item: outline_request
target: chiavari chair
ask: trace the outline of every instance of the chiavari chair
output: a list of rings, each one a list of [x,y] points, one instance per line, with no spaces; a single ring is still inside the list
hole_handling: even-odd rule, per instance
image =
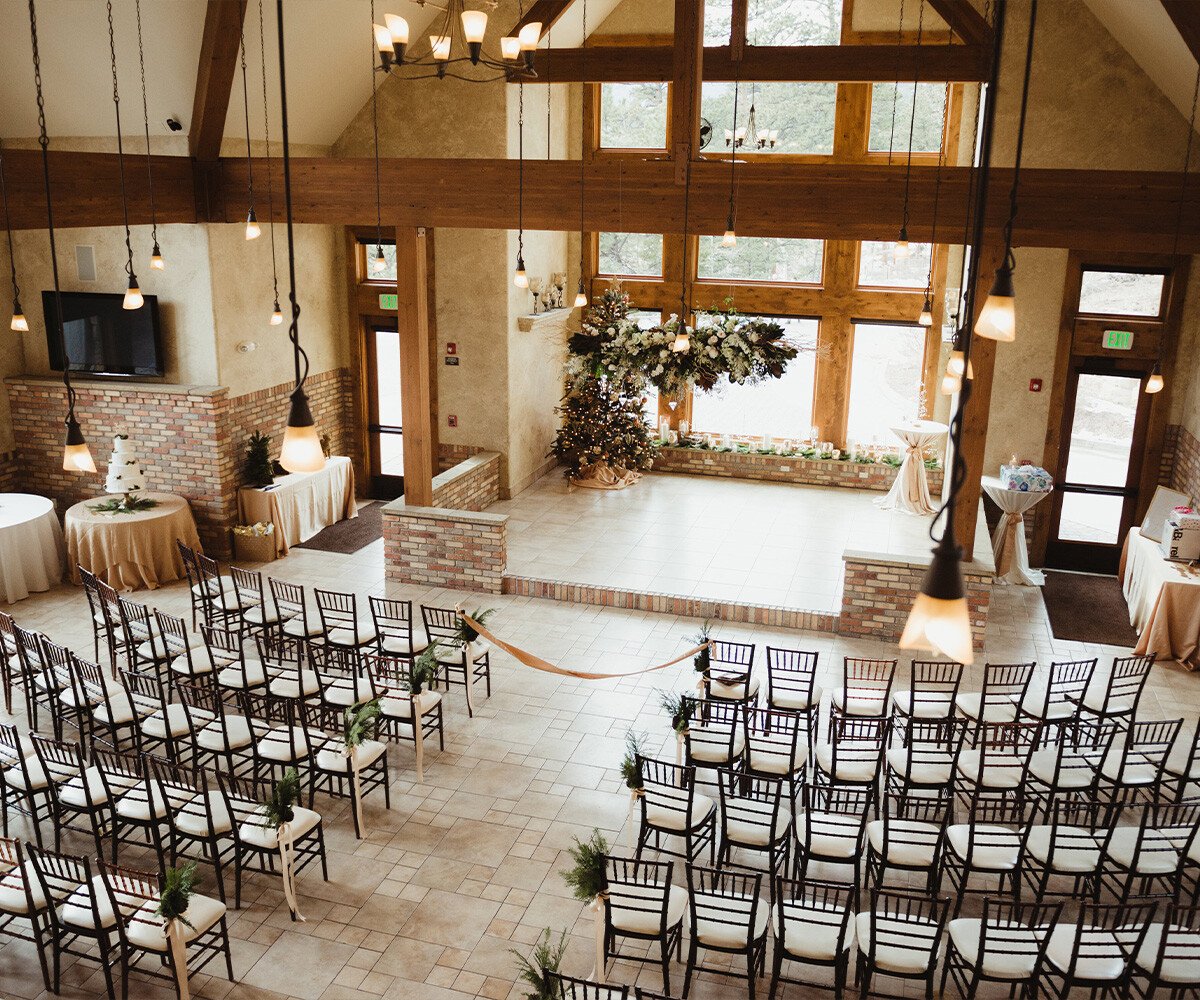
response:
[[[807,730],[801,735],[801,725],[808,726],[809,718],[804,714],[769,708],[747,708],[743,714],[745,733],[745,752],[743,767],[748,775],[782,778],[789,783],[789,809],[796,800],[805,778],[808,757],[809,737]]]
[[[153,847],[158,841],[155,829],[167,821],[167,805],[162,789],[150,776],[146,757],[139,754],[122,752],[100,741],[95,741],[91,753],[94,767],[100,776],[109,810],[108,822],[111,833],[111,856],[113,864],[117,863],[120,844],[141,844]]]
[[[757,705],[760,688],[760,680],[753,670],[755,644],[713,639],[710,643],[709,658],[709,681],[707,687],[707,698],[712,701],[733,701],[746,706]]]
[[[386,808],[390,810],[390,784],[386,746],[376,738],[366,738],[356,749],[359,781],[353,781],[352,765],[345,743],[345,709],[305,701],[300,707],[302,722],[310,751],[309,782],[309,804],[311,808],[315,792],[320,791],[334,798],[349,799],[356,837],[361,838],[363,833],[359,821],[359,794],[364,802],[370,792],[382,790]]]
[[[698,954],[700,948],[731,956],[744,956],[746,963],[745,977],[750,1000],[754,1000],[757,977],[765,974],[770,906],[760,897],[763,875],[700,867],[689,862],[686,867],[689,899],[690,935],[682,997],[688,996],[693,975],[698,971],[740,978],[744,974],[734,971],[732,963],[716,966],[699,965]]]
[[[1174,786],[1173,796],[1176,801],[1184,800],[1189,785],[1197,785],[1197,793],[1200,793],[1200,719],[1198,719],[1185,757],[1178,761],[1168,760],[1164,766],[1163,779],[1164,786]]]
[[[630,986],[597,982],[547,970],[546,977],[552,991],[552,995],[567,1000],[629,1000]]]
[[[13,618],[9,613],[0,610],[0,679],[3,683],[4,709],[7,714],[12,715],[12,693],[14,688],[19,688],[25,696],[28,711],[29,693],[18,650]]]
[[[1026,696],[1033,673],[1035,662],[998,664],[989,663],[984,666],[982,689],[977,692],[962,692],[957,695],[955,701],[955,713],[973,723],[973,746],[977,745],[984,727],[1012,723],[1018,719],[1019,709]]]
[[[664,992],[670,993],[670,956],[673,949],[678,959],[682,958],[683,925],[689,900],[685,888],[673,884],[673,863],[623,857],[606,856],[604,872],[605,960],[618,959],[641,962],[659,961],[662,972]],[[620,939],[658,944],[645,956],[618,951]]]
[[[770,708],[802,715],[805,719],[809,753],[811,753],[817,730],[819,710],[822,692],[815,682],[816,672],[819,658],[819,653],[769,646],[766,647],[767,669],[767,703]]]
[[[1097,801],[1094,797],[1067,795],[1050,801],[1042,823],[1030,823],[1024,828],[1023,837],[1021,876],[1036,900],[1058,895],[1070,899],[1099,898],[1100,874],[1106,843],[1120,816],[1120,803]],[[1066,883],[1066,888],[1051,888],[1051,879]]]
[[[422,605],[421,609],[423,622],[428,640],[439,640],[437,659],[445,684],[466,686],[469,669],[472,682],[484,681],[486,696],[491,697],[490,655],[489,644],[480,636],[472,645],[472,663],[467,663],[467,647],[458,641],[460,617],[455,609],[440,608]],[[468,701],[468,714],[473,717],[473,708]]]
[[[772,926],[774,941],[774,954],[769,1000],[774,1000],[780,985],[787,984],[810,988],[816,985],[808,979],[786,978],[783,973],[783,961],[832,969],[834,974],[833,991],[838,998],[845,992],[854,941],[856,894],[851,886],[812,879],[802,880],[777,878],[775,882]]]
[[[395,742],[404,741],[416,743],[414,696],[407,688],[412,659],[391,655],[363,653],[362,664],[380,698],[380,730],[382,735]],[[419,715],[423,741],[437,736],[439,749],[444,750],[444,731],[441,692],[425,690],[421,694],[421,701]]]
[[[269,691],[274,696],[301,700],[319,695],[321,688],[319,676],[312,668],[308,654],[309,648],[302,640],[282,636],[276,633],[263,632],[255,637],[258,658],[264,665]]]
[[[869,995],[877,976],[924,982],[926,997],[932,998],[935,994],[934,984],[949,905],[948,899],[894,890],[877,890],[871,894],[870,908],[856,915],[856,932],[860,961],[858,972],[862,997]]]
[[[98,856],[103,854],[102,837],[108,834],[110,805],[103,780],[98,769],[87,764],[80,743],[31,734],[30,739],[43,773],[48,777],[51,809],[50,813],[54,830],[55,850],[61,850],[63,831],[70,830],[91,835]]]
[[[1100,882],[1119,900],[1156,895],[1178,901],[1184,868],[1200,831],[1200,800],[1178,803],[1151,803],[1145,806],[1136,825],[1122,824],[1112,829],[1104,846]]]
[[[1075,918],[1070,920],[1061,919],[1050,937],[1046,952],[1045,970],[1040,983],[1040,995],[1066,997],[1075,989],[1088,989],[1093,997],[1129,997],[1136,956],[1140,953],[1158,904],[1144,901],[1104,904],[1086,900],[1081,902]]]
[[[1156,656],[1151,654],[1116,657],[1108,674],[1099,687],[1095,684],[1095,677],[1078,703],[1080,715],[1085,718],[1115,719],[1125,728],[1136,718],[1138,706]]]
[[[856,898],[860,887],[860,865],[869,810],[875,801],[875,791],[861,786],[819,786],[811,784],[805,786],[802,796],[803,811],[795,817],[796,845],[795,878],[852,884]]]
[[[1018,899],[1023,866],[1024,836],[1028,810],[1024,798],[1009,791],[990,792],[977,785],[970,794],[964,821],[951,824],[946,833],[947,850],[943,852],[942,872],[956,891],[954,914],[958,914],[967,893],[1005,892]],[[974,878],[995,879],[995,891],[971,885]]]
[[[0,724],[0,814],[4,836],[8,835],[10,809],[28,817],[38,844],[42,844],[41,821],[52,818],[53,813],[51,781],[44,770],[33,746],[29,739],[20,735],[16,726]]]
[[[134,733],[135,749],[140,753],[163,751],[173,762],[178,760],[179,743],[186,743],[190,732],[186,705],[176,702],[169,702],[166,688],[156,675],[122,668],[120,674],[126,697],[133,706],[138,719]]]
[[[891,710],[894,729],[901,731],[908,721],[941,721],[952,717],[964,668],[962,664],[952,661],[913,660],[911,667],[909,682],[904,690],[895,691],[892,696]]]
[[[1167,906],[1162,923],[1152,923],[1149,927],[1141,947],[1135,955],[1134,988],[1137,995],[1147,998],[1159,995],[1160,991],[1170,998],[1194,996],[1200,991],[1200,906],[1176,904]]]
[[[925,891],[932,896],[940,891],[941,860],[946,844],[947,830],[953,813],[953,800],[949,792],[921,795],[911,794],[906,790],[884,795],[881,802],[880,818],[869,821],[866,827],[867,854],[866,863],[866,878],[868,890],[884,888],[889,872],[897,872],[909,877],[924,877]]]
[[[905,726],[901,745],[889,748],[885,754],[884,791],[889,792],[939,793],[951,790],[954,786],[958,758],[964,745],[968,726],[966,720],[950,717],[941,719],[911,719]]]
[[[376,643],[377,635],[374,625],[359,618],[357,597],[354,593],[329,591],[318,588],[314,591],[326,650],[355,657],[362,648]]]
[[[1075,724],[1079,717],[1079,703],[1086,692],[1093,676],[1098,662],[1096,658],[1075,661],[1051,661],[1047,682],[1044,689],[1028,692],[1020,707],[1020,714],[1023,718],[1042,723],[1042,739],[1046,741],[1061,738],[1061,734]]]
[[[721,836],[717,858],[717,867],[724,868],[733,865],[733,851],[764,855],[771,879],[782,870],[786,871],[790,859],[793,836],[791,802],[784,799],[784,781],[778,777],[759,776],[728,771],[718,774]]]
[[[710,860],[715,863],[716,837],[716,802],[696,790],[695,767],[677,765],[637,755],[636,767],[643,780],[642,794],[639,798],[640,808],[640,822],[636,855],[640,859],[645,848],[692,861],[707,845],[710,853]],[[683,853],[664,847],[663,839],[676,836],[684,841]]]
[[[893,659],[879,659],[844,657],[842,685],[832,691],[829,731],[832,735],[834,720],[840,716],[886,720],[889,714],[897,661]]]
[[[50,977],[46,959],[47,937],[49,933],[47,903],[32,865],[27,861],[20,839],[0,837],[0,938],[6,937],[32,944],[37,955],[45,989],[50,990]]]
[[[286,638],[298,639],[310,644],[320,643],[322,636],[322,628],[319,620],[310,619],[308,604],[303,586],[287,582],[270,576],[268,582],[276,615],[281,624],[282,635]]]
[[[830,721],[830,742],[817,744],[813,783],[830,786],[854,786],[874,790],[878,785],[889,737],[889,722],[886,718],[845,715],[837,715]]]
[[[364,668],[359,654],[349,655],[345,651],[324,644],[308,648],[308,655],[311,671],[316,675],[320,703],[330,708],[340,710],[371,700],[379,696],[372,675]]]
[[[248,720],[242,715],[229,712],[214,685],[204,681],[181,681],[176,684],[176,692],[185,710],[189,731],[188,744],[189,756],[193,766],[198,768],[211,764],[222,767],[232,773],[238,773],[251,766],[250,749],[253,739]]]
[[[222,874],[234,850],[232,818],[219,788],[210,787],[205,771],[177,766],[162,758],[151,756],[148,760],[149,778],[161,791],[166,807],[166,823],[152,828],[156,838],[156,855],[174,867],[180,857],[212,865],[221,902],[227,902]]]
[[[392,599],[371,595],[368,600],[372,621],[377,636],[376,649],[382,655],[412,656],[420,653],[426,646],[425,641],[415,639],[413,625],[413,607],[411,601]]]
[[[118,605],[125,644],[126,661],[132,669],[152,672],[165,676],[171,658],[171,654],[159,630],[158,624],[150,608],[140,603],[124,597],[118,597]]]
[[[263,573],[230,565],[229,572],[232,588],[242,609],[242,622],[244,629],[255,635],[272,633],[278,629],[280,622],[278,610],[275,606],[267,604],[263,583]]]
[[[1045,961],[1045,952],[1059,920],[1062,903],[1023,902],[990,898],[984,898],[981,918],[960,917],[950,920],[940,993],[946,995],[946,982],[952,978],[962,997],[976,997],[984,982],[996,983],[1009,989],[1009,995],[1036,996]]]
[[[198,551],[194,555],[199,591],[199,601],[202,623],[214,627],[241,627],[246,608],[230,577],[221,574],[218,562]]]
[[[690,720],[684,734],[684,762],[698,771],[711,770],[740,769],[745,748],[745,726],[743,720],[743,704],[739,701],[714,701],[683,695],[680,700],[686,717]]]
[[[1158,797],[1164,784],[1163,780],[1166,764],[1174,748],[1183,724],[1182,718],[1168,721],[1128,721],[1120,739],[1114,740],[1111,749],[1101,765],[1098,785],[1099,793],[1123,802],[1129,802],[1141,795],[1152,801]]]
[[[215,675],[215,683],[222,694],[236,697],[236,693],[264,688],[267,684],[266,670],[262,660],[246,654],[245,637],[240,629],[202,624],[200,629]]]

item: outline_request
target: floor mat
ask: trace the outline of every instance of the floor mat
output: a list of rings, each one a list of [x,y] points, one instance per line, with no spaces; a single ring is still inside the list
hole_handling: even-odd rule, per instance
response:
[[[1138,634],[1129,623],[1129,612],[1119,580],[1114,576],[1102,576],[1065,572],[1046,571],[1043,597],[1053,634],[1058,639],[1096,643],[1132,648],[1137,644]]]
[[[344,554],[352,554],[382,537],[382,513],[384,504],[378,501],[374,501],[358,507],[358,517],[341,521],[326,528],[305,542],[293,547]]]

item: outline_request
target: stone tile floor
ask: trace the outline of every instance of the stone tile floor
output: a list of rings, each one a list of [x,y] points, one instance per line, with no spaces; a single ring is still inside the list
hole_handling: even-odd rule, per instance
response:
[[[851,549],[927,558],[930,547],[927,518],[880,510],[874,503],[883,495],[878,492],[650,473],[631,491],[605,491],[573,487],[560,475],[547,475],[513,499],[493,505],[488,512],[508,513],[508,573],[519,576],[815,611],[840,611],[844,550]],[[988,547],[985,533],[981,532],[980,552]]]
[[[250,876],[242,910],[229,913],[237,984],[201,973],[192,980],[194,995],[233,1000],[337,1000],[377,996],[407,1000],[502,1000],[518,996],[511,948],[527,949],[545,927],[570,932],[564,972],[586,976],[592,964],[592,917],[571,897],[560,876],[573,836],[586,837],[595,826],[615,841],[625,822],[628,799],[616,771],[627,729],[646,731],[670,760],[674,741],[658,703],[658,690],[693,686],[689,664],[634,679],[588,682],[535,672],[493,653],[493,694],[468,721],[460,688],[448,698],[445,752],[428,754],[425,785],[416,785],[411,750],[392,748],[392,810],[376,795],[366,801],[367,838],[356,842],[346,805],[318,797],[317,808],[324,813],[331,881],[310,868],[298,880],[305,923],[291,922],[276,878]],[[308,585],[399,596],[431,604],[498,607],[494,628],[509,640],[562,664],[618,673],[666,659],[683,648],[700,623],[666,616],[511,597],[483,597],[385,584],[380,542],[350,556],[296,549],[268,572]],[[1104,665],[1117,649],[1053,640],[1036,590],[997,588],[985,652],[993,660],[1099,657]],[[86,654],[92,647],[83,593],[67,586],[11,607],[18,620]],[[819,650],[823,687],[833,685],[843,655],[896,656],[895,647],[831,636],[721,624],[719,635]],[[1196,717],[1200,710],[1200,681],[1172,663],[1155,667],[1143,704],[1144,714]],[[45,999],[32,946],[0,939],[0,996]],[[64,998],[103,996],[103,979],[94,964],[74,961],[64,970]],[[745,983],[703,974],[691,987],[696,1000],[745,997]],[[611,980],[662,989],[656,968],[621,961],[610,973]],[[187,613],[187,588],[179,584],[137,597],[177,614]],[[134,977],[130,996],[157,1000],[173,993],[161,984]],[[122,850],[123,863],[153,867],[145,851]],[[786,987],[786,997],[829,995],[809,988]],[[69,836],[68,849],[91,851],[91,839]],[[202,890],[215,894],[211,870],[201,865]],[[672,990],[681,991],[682,966],[672,968]],[[27,822],[17,817],[11,832],[27,838]],[[704,571],[720,581],[718,568]]]

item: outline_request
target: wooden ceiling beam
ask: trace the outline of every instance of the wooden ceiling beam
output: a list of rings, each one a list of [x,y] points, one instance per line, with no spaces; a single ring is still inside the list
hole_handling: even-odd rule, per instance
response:
[[[920,65],[920,79],[935,82],[976,82],[986,79],[988,51],[983,45],[899,45],[759,46],[743,45],[741,63],[733,57],[730,45],[703,48],[703,80],[712,81],[752,80],[758,82],[891,82],[913,78],[914,67]],[[534,55],[535,79],[526,78],[526,83],[609,82],[668,82],[672,80],[675,49],[674,45],[622,46],[588,47],[585,57],[582,49],[539,49]]]
[[[674,145],[672,156],[676,163],[676,182],[682,184],[687,176],[682,164],[698,155],[700,146],[700,113],[704,50],[703,43],[704,5],[690,0],[675,0],[674,20],[675,38],[673,49],[671,101],[671,129]]]
[[[991,26],[969,0],[929,0],[931,6],[966,45],[990,46],[992,34]]]
[[[562,16],[571,5],[574,0],[536,0],[527,13],[519,20],[508,34],[514,38],[524,26],[531,23],[540,21],[542,25],[540,37],[544,38],[551,28]]]
[[[238,62],[239,47],[246,6],[245,0],[208,0],[200,53],[189,139],[189,150],[193,157],[201,161],[217,159],[223,137],[233,81]]]
[[[1200,5],[1193,0],[1161,0],[1162,5],[1193,56],[1200,62]]]
[[[1179,173],[1028,169],[1021,173],[1021,208],[1014,226],[1015,245],[1169,254],[1180,192]],[[738,173],[738,235],[890,241],[904,188],[904,165],[747,162]],[[381,161],[384,225],[477,228],[517,228],[518,162],[505,159],[387,159]],[[684,189],[675,183],[675,164],[668,160],[599,159],[586,165],[586,230],[681,233]],[[299,223],[375,226],[374,165],[371,158],[296,157],[293,161],[294,215]],[[248,169],[245,158],[223,158],[203,175],[207,189],[194,198],[192,162],[186,157],[154,156],[153,165],[158,223],[240,222]],[[116,154],[50,151],[56,220],[65,227],[121,225],[120,181]],[[524,163],[526,229],[578,231],[579,160],[532,160]],[[14,229],[44,228],[45,210],[39,151],[10,149],[4,155]],[[719,234],[725,230],[728,202],[728,165],[721,160],[693,162],[688,226],[692,232]],[[945,166],[942,170],[938,236],[954,240],[963,229],[969,169]],[[935,166],[912,167],[909,231],[914,241],[929,240],[936,185]],[[1200,254],[1200,186],[1187,191],[1179,250]],[[987,223],[991,232],[1000,230],[1006,217],[1010,170],[993,169]],[[144,172],[127,172],[131,223],[148,224],[150,215]],[[254,158],[256,182],[270,169],[276,190],[282,190],[282,164]],[[276,198],[275,219],[283,222],[282,199]]]

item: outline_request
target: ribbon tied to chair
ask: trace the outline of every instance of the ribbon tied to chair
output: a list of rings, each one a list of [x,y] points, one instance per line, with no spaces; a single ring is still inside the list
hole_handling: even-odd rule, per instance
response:
[[[187,960],[187,952],[181,918],[172,918],[166,921],[165,927],[178,994],[178,1000],[190,1000],[189,978]]]
[[[365,828],[362,809],[362,798],[359,771],[358,746],[344,745],[342,754],[348,761],[351,778],[353,800],[357,830],[361,836],[365,835]]]
[[[295,839],[290,822],[282,822],[277,829],[277,846],[279,853],[284,896],[294,920],[306,922],[306,918],[300,913],[295,885]]]
[[[423,784],[423,766],[424,750],[422,693],[414,693],[411,699],[411,709],[414,731],[416,767],[418,784]],[[470,689],[470,683],[468,679],[468,692]]]
[[[593,915],[595,954],[595,962],[593,971],[589,979],[602,984],[606,982],[605,939],[605,904],[608,898],[606,893],[602,892],[596,895],[589,905]]]

